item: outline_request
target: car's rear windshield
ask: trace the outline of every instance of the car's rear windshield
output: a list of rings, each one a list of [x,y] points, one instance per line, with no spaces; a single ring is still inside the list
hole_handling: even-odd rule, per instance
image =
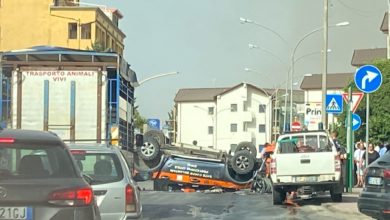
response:
[[[321,152],[331,152],[332,150],[332,146],[330,142],[328,137],[324,135],[314,135],[306,134],[308,135],[304,135],[288,136],[283,138],[278,141],[278,146],[279,144],[278,151],[280,153],[298,153]]]
[[[77,177],[76,169],[75,168],[70,155],[65,147],[52,145],[48,146],[42,145],[25,145],[21,144],[17,145],[0,144],[0,180],[25,179],[34,179],[57,178],[68,178]]]
[[[88,176],[92,180],[90,184],[101,184],[115,182],[119,181],[123,179],[123,172],[121,167],[120,162],[116,154],[112,153],[91,153],[83,151],[71,151],[79,167],[83,174]]]

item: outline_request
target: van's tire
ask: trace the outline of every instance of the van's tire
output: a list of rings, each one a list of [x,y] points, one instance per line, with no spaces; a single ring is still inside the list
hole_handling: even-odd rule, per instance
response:
[[[144,140],[146,141],[151,138],[152,138],[156,139],[159,144],[159,146],[164,146],[165,144],[165,136],[163,132],[159,130],[151,130],[147,131],[144,135]]]
[[[257,154],[257,151],[255,146],[250,142],[240,142],[236,148],[235,151],[235,153],[239,151],[245,150],[249,151],[253,158],[256,158]]]
[[[331,200],[334,202],[342,202],[342,193],[333,193],[331,190],[330,194],[331,196]]]
[[[282,205],[286,198],[286,193],[282,190],[276,189],[278,188],[273,187],[272,190],[273,201],[273,205]]]
[[[250,152],[246,150],[242,150],[242,151],[235,152],[235,153],[231,160],[230,159],[230,164],[233,170],[238,174],[247,174],[253,170],[254,166],[254,158],[250,153]]]
[[[143,159],[145,161],[150,161],[154,160],[159,156],[160,150],[160,145],[158,141],[154,138],[148,137],[150,138],[146,138],[143,145],[142,146],[137,148],[139,157]]]

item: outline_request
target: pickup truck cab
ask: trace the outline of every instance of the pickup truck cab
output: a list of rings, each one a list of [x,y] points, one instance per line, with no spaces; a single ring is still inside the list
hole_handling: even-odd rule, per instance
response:
[[[336,202],[341,202],[342,198],[343,185],[341,175],[341,163],[337,155],[337,151],[335,146],[329,135],[326,131],[307,131],[303,132],[293,132],[284,134],[279,136],[274,153],[271,157],[272,158],[271,167],[271,176],[273,187],[273,204],[282,204],[286,197],[286,193],[291,192],[296,192],[298,197],[305,198],[312,198],[319,192],[330,191],[332,200]]]

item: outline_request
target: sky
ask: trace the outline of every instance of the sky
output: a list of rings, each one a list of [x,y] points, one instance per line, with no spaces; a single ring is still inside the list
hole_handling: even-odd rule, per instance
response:
[[[124,57],[136,73],[139,81],[155,75],[176,71],[180,74],[157,78],[144,83],[135,90],[136,102],[143,117],[168,120],[168,112],[174,107],[174,98],[179,89],[188,88],[232,87],[242,82],[246,82],[262,88],[271,88],[285,81],[287,77],[287,71],[292,55],[292,49],[305,34],[323,26],[323,0],[158,0],[85,0],[80,2],[99,4],[120,9],[124,17],[120,22],[119,26],[126,35]],[[329,38],[328,73],[354,72],[356,70],[350,65],[354,49],[375,48],[386,47],[386,35],[379,30],[387,5],[387,0],[329,0],[329,25],[345,21],[351,22],[349,26],[329,28]],[[295,59],[305,56],[295,63],[295,80],[300,84],[304,74],[320,74],[323,68],[323,59],[321,55],[323,48],[323,32],[319,31],[305,39],[296,50]],[[241,24],[239,17],[250,19],[278,33],[287,43],[283,41],[273,32],[252,24]],[[268,51],[247,48],[250,42]],[[249,68],[254,71],[248,72],[244,68]]]

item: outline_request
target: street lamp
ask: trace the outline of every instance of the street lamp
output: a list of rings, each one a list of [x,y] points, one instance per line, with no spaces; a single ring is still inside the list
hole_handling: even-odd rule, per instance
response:
[[[172,75],[176,75],[180,73],[178,72],[167,72],[169,73],[164,73],[155,75],[142,80],[134,84],[134,87],[138,87],[140,86],[144,83],[148,81],[153,79],[162,77]]]
[[[293,96],[293,80],[292,80],[294,76],[294,64],[295,59],[294,59],[296,51],[300,44],[308,37],[315,33],[324,29],[324,27],[319,27],[306,34],[298,41],[293,50],[291,57],[291,69],[290,94],[291,94],[290,99],[290,126],[291,124],[293,119],[292,118],[293,114],[292,110]],[[341,22],[334,25],[328,26],[331,27],[337,27],[346,26],[350,24],[348,21],[344,21],[346,22]],[[325,114],[325,112],[321,113],[324,114]],[[324,107],[324,104],[323,105]]]
[[[252,24],[269,31],[278,36],[288,47],[289,49],[290,47],[290,46],[288,42],[277,32],[268,27],[258,23],[249,19],[248,19],[241,17],[240,18],[240,23],[242,24],[249,23],[247,24]]]
[[[286,89],[285,87],[284,103],[285,111],[286,111],[284,115],[284,124],[283,131],[287,130],[286,129],[287,115],[287,102],[289,93],[288,92],[288,88],[289,74],[293,66],[289,66],[291,67],[288,69],[287,79],[282,83],[278,85],[278,89],[281,85],[284,85],[285,83]],[[274,57],[282,63],[287,69],[288,64],[287,64],[279,57],[270,51],[254,44],[248,44],[249,49],[258,49],[263,51],[273,56]],[[322,51],[320,52],[312,52],[304,55],[295,60],[294,59],[294,64],[300,60],[306,57],[316,54],[321,53]],[[261,73],[248,68],[243,69],[248,72],[255,72],[261,74]],[[295,79],[295,77],[291,76],[291,80]],[[327,52],[331,52],[331,49],[328,49]],[[292,108],[290,108],[290,113],[292,112]],[[291,95],[293,91],[294,90],[291,90]]]

